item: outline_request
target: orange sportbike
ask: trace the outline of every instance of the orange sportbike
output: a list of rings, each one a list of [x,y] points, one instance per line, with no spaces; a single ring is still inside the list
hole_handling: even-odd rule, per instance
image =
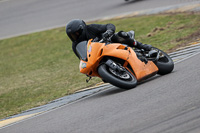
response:
[[[158,74],[162,75],[170,73],[174,69],[174,64],[172,60],[166,53],[161,50],[153,47],[151,51],[145,52],[144,50],[134,49],[124,44],[116,43],[110,43],[109,39],[103,39],[98,42],[93,42],[92,40],[80,42],[81,43],[77,44],[76,50],[79,55],[80,59],[80,72],[87,75],[89,78],[94,77],[98,77],[102,79],[102,80],[120,88],[126,89],[130,89],[136,87],[137,83],[142,81],[155,75]],[[145,57],[146,61],[141,61],[139,57]]]

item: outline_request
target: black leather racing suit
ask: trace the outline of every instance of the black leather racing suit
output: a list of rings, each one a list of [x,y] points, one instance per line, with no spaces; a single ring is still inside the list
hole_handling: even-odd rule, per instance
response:
[[[88,40],[97,38],[101,39],[102,38],[102,34],[106,32],[108,30],[112,30],[114,34],[115,30],[115,26],[112,24],[89,24],[91,25],[86,25],[86,27],[77,41],[74,41],[72,44],[72,48],[77,57],[79,57],[76,51],[76,46],[79,42],[83,41],[87,41]]]
[[[114,34],[115,32],[115,26],[112,24],[89,24],[91,25],[86,25],[86,27],[81,34],[78,40],[73,42],[72,44],[72,48],[77,57],[79,58],[79,56],[76,51],[76,47],[78,43],[83,41],[87,41],[91,39],[95,39],[98,38],[99,40],[102,39],[102,35],[107,31],[108,31],[108,30],[113,32],[114,36],[113,36],[111,40],[113,41],[111,42],[119,43],[123,43],[129,45],[131,47],[135,47],[141,49],[150,50],[151,46],[152,45],[149,45],[143,44],[130,38],[129,36],[123,36],[123,35],[120,37],[126,38],[126,41],[124,42],[119,41],[118,36],[119,34],[119,37],[122,32],[123,34],[123,31],[119,32],[115,34]]]

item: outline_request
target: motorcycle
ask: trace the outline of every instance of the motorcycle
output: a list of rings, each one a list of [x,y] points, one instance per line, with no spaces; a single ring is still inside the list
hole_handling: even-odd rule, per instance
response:
[[[89,77],[88,81],[93,77],[98,77],[102,79],[102,80],[120,88],[126,89],[130,89],[136,87],[137,83],[156,75],[157,74],[164,75],[169,73],[173,71],[174,65],[173,61],[168,54],[161,50],[157,48],[153,47],[151,51],[145,52],[147,51],[132,48],[124,44],[118,43],[111,43],[110,38],[104,38],[97,42],[90,40],[81,42],[77,45],[76,50],[79,55],[80,59],[80,72],[84,74]],[[142,61],[139,57],[140,54],[140,57],[145,57],[146,62]],[[128,33],[132,33],[131,37],[134,38],[134,33],[130,32]]]

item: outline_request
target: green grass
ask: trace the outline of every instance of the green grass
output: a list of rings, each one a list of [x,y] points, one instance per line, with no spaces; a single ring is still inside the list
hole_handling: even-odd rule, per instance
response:
[[[79,72],[79,61],[72,51],[70,42],[65,33],[65,27],[60,28],[36,33],[3,40],[0,40],[0,113],[0,118],[4,118],[28,109],[34,107],[45,104],[50,101],[63,96],[71,94],[75,91],[95,84],[101,81],[99,78],[93,78],[89,84],[85,83],[86,76],[80,73]],[[102,24],[108,23],[112,23],[116,25],[118,31],[122,30],[126,31],[133,30],[136,32],[136,40],[144,43],[151,44],[166,51],[182,44],[194,41],[194,37],[189,37],[194,33],[198,34],[200,30],[200,14],[165,14],[163,15],[143,16],[98,22]],[[156,27],[161,30],[155,30]],[[149,33],[150,37],[147,36]]]

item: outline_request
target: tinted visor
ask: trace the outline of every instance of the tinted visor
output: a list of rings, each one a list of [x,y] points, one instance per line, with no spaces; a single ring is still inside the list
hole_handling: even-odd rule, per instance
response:
[[[73,33],[69,33],[68,35],[72,41],[77,41],[81,35],[83,30],[84,29],[79,29],[79,30]]]

